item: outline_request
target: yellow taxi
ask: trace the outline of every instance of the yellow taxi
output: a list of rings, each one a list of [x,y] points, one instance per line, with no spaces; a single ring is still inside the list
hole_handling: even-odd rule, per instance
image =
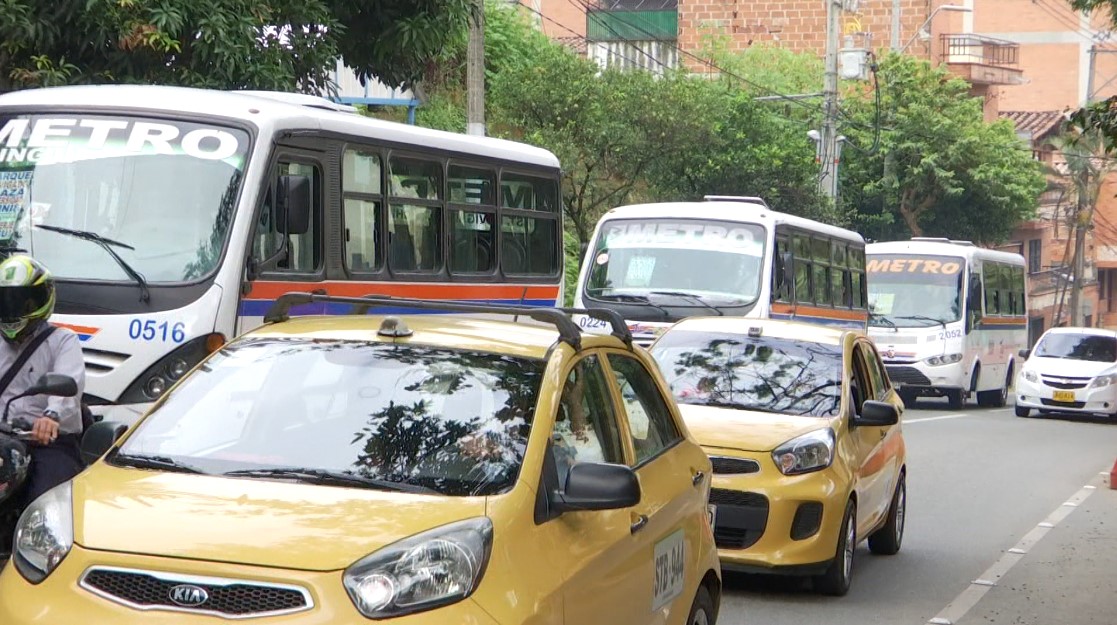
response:
[[[611,314],[615,335],[584,335],[564,311],[289,293],[277,303],[264,326],[228,344],[189,373],[130,430],[101,422],[87,432],[82,452],[100,456],[84,473],[33,502],[19,521],[12,558],[0,575],[0,623],[11,625],[78,623],[208,625],[222,620],[339,625],[383,621],[405,624],[715,624],[720,600],[720,569],[707,509],[712,463],[686,429],[655,363]],[[288,318],[289,306],[314,301],[354,305],[354,315]],[[484,315],[409,314],[394,316],[364,314],[369,305],[462,311]]]
[[[685,319],[670,327],[650,348],[680,405],[686,424],[712,459],[714,478],[710,497],[715,535],[723,570],[812,576],[817,591],[842,596],[849,590],[856,546],[864,539],[873,553],[892,555],[901,548],[906,510],[905,445],[899,420],[903,407],[872,342],[860,332],[794,322],[718,317]]]

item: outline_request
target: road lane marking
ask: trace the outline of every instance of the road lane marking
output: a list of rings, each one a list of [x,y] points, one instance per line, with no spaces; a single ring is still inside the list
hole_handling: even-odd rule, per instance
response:
[[[1098,488],[1094,485],[1085,485],[1067,501],[1060,505],[1045,519],[1021,538],[1014,547],[1010,549],[934,617],[927,621],[928,625],[953,625],[963,618],[1008,572],[1012,567],[1026,556],[1029,550],[1037,544],[1046,534],[1071,513]]]
[[[964,413],[958,413],[956,414],[944,415],[940,416],[919,418],[911,419],[907,419],[902,422],[904,424],[925,422],[941,420],[963,418],[971,415]]]

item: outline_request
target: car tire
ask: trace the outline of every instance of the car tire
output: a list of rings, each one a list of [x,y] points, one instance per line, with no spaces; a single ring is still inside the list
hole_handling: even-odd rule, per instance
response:
[[[854,553],[856,546],[856,506],[851,499],[847,504],[838,537],[836,552],[834,559],[824,573],[814,578],[814,587],[820,593],[833,596],[843,596],[848,593],[851,583]]]
[[[961,410],[965,404],[965,392],[961,389],[946,389],[945,394],[948,400],[948,408],[951,410]]]
[[[1016,405],[1014,408],[1015,416],[1025,418],[1030,417],[1031,411],[1029,408]]]
[[[917,393],[913,391],[904,389],[897,389],[897,393],[903,402],[906,408],[913,408],[916,404],[918,397]]]
[[[871,552],[878,555],[895,555],[901,548],[906,518],[906,474],[901,474],[891,502],[886,523],[868,537],[868,545]]]
[[[713,625],[716,623],[717,611],[713,603],[712,597],[706,587],[700,585],[697,592],[685,625]]]

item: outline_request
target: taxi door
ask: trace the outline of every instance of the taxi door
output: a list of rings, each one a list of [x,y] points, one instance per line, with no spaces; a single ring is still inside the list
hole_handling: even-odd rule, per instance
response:
[[[857,519],[857,537],[862,537],[870,531],[885,511],[890,501],[890,491],[886,495],[890,465],[886,443],[890,427],[858,425],[851,418],[850,431],[856,442],[858,467],[854,467],[857,473],[856,486],[858,494]],[[870,357],[875,358],[871,345],[868,349],[863,341],[857,340],[852,349],[852,374],[861,395],[860,401],[854,407],[860,412],[861,403],[868,400],[885,401],[887,389],[883,387],[878,375],[873,375]]]
[[[638,621],[655,625],[684,623],[689,614],[702,573],[699,568],[703,534],[707,534],[706,506],[711,469],[709,459],[700,447],[685,438],[678,425],[679,419],[663,396],[669,391],[658,385],[654,376],[640,359],[628,352],[612,351],[606,355],[626,433],[630,463],[637,475],[642,489],[642,500],[631,513],[631,532],[642,544],[644,557],[640,564],[641,583],[631,596],[630,608]]]
[[[558,567],[565,575],[562,588],[563,621],[570,625],[643,625],[649,622],[646,610],[636,608],[642,596],[650,597],[652,557],[648,534],[633,528],[638,507],[615,510],[567,512],[539,523],[538,529],[547,543],[557,547],[552,562],[540,562],[537,566]],[[581,462],[601,462],[627,464],[626,433],[617,414],[613,391],[601,353],[590,352],[565,373],[565,380],[556,414],[549,455],[543,471],[553,473],[551,480],[561,489],[570,467]]]

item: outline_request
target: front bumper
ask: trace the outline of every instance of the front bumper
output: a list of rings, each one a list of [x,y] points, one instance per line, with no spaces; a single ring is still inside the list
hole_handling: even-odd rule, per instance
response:
[[[822,573],[836,555],[838,536],[849,491],[848,487],[833,468],[797,476],[783,476],[767,454],[735,452],[732,457],[751,459],[761,466],[758,473],[719,475],[716,462],[709,503],[716,506],[715,533],[719,556],[724,570],[781,574],[810,575]],[[720,451],[707,450],[713,455],[722,455]]]
[[[1018,408],[1024,408],[1057,412],[1112,415],[1117,413],[1117,385],[1112,384],[1099,388],[1059,389],[1048,386],[1041,381],[1031,382],[1019,375],[1015,388],[1015,403]],[[1065,398],[1055,399],[1055,393],[1061,391],[1073,394],[1073,399],[1069,401]]]
[[[922,361],[899,361],[885,359],[886,370],[891,382],[897,387],[914,392],[918,395],[936,396],[942,395],[945,390],[966,389],[970,386],[962,363],[956,363],[945,365],[932,366]]]
[[[211,562],[204,562],[88,550],[75,545],[57,569],[38,586],[28,583],[9,562],[0,574],[0,622],[4,625],[56,625],[72,623],[110,623],[114,625],[210,625],[230,619],[192,612],[159,608],[142,610],[97,595],[78,583],[91,565],[143,571],[153,571],[180,576],[206,576],[300,587],[308,591],[312,605],[307,609],[282,615],[237,619],[258,623],[298,623],[302,625],[368,625],[371,621],[358,612],[343,587],[340,572],[321,572],[286,570]],[[495,621],[470,598],[451,605],[386,621],[403,625],[433,625],[443,623],[459,623],[473,625],[497,625]]]

